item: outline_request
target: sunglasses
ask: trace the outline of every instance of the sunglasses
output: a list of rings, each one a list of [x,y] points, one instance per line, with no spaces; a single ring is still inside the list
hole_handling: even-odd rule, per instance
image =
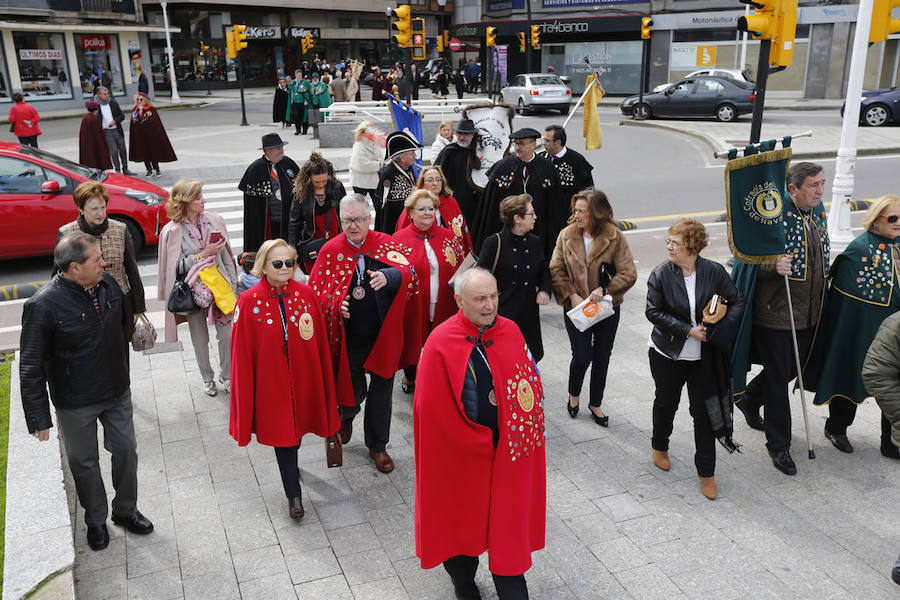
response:
[[[274,268],[279,269],[283,267],[292,268],[296,263],[296,259],[288,259],[283,261],[281,260],[274,260],[270,263]]]
[[[892,215],[888,216],[884,215],[880,215],[880,218],[882,218],[886,220],[889,224],[895,224],[900,218],[900,216],[896,215]]]

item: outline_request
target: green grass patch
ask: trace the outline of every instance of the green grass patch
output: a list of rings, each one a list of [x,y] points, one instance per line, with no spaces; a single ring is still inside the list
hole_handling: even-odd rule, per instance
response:
[[[3,583],[2,578],[5,549],[5,518],[6,496],[7,468],[9,425],[10,377],[12,363],[14,356],[11,352],[6,354],[0,354],[0,595],[2,595]]]

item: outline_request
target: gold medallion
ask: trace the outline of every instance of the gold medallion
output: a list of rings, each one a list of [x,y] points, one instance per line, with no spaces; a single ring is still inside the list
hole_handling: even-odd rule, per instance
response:
[[[523,379],[518,382],[517,397],[518,404],[524,412],[530,412],[534,406],[534,396],[532,388],[530,384],[527,380]]]
[[[299,330],[302,340],[310,340],[314,334],[314,329],[313,320],[309,312],[304,312],[299,319]]]
[[[444,255],[447,263],[452,266],[456,266],[457,262],[456,256],[451,247],[449,246],[445,246],[444,251]]]
[[[391,261],[405,266],[409,265],[407,258],[399,252],[395,250],[392,250],[386,253],[386,258]]]

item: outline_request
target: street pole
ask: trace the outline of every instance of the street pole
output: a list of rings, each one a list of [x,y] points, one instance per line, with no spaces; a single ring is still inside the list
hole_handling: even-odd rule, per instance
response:
[[[760,43],[757,78],[756,82],[757,86],[753,108],[750,141],[751,144],[759,143],[760,139],[761,128],[767,81],[769,70],[769,58],[770,54],[771,40],[761,40]]]
[[[740,63],[737,68],[743,71],[746,65],[746,60],[748,37],[748,32],[744,31],[742,37],[741,53],[740,58]],[[750,6],[749,4],[745,6],[745,19],[750,13]]]
[[[648,49],[649,40],[642,40],[642,55],[639,82],[639,96],[638,109],[636,113],[632,113],[633,118],[637,120],[644,120],[647,115],[647,111],[644,110],[643,98],[645,86],[645,74],[646,72],[645,65],[647,61]]]
[[[835,175],[832,186],[832,202],[828,218],[830,242],[834,255],[844,250],[853,239],[850,218],[850,204],[854,189],[854,175],[856,160],[856,138],[859,119],[864,72],[872,17],[874,0],[860,0],[852,53],[840,142],[835,165]]]
[[[531,5],[531,0],[525,0],[526,9],[527,11],[526,44],[526,50],[527,70],[528,74],[532,72],[532,54],[534,49],[531,43],[532,20]]]
[[[167,46],[166,49],[169,65],[169,73],[171,84],[171,101],[176,102],[180,101],[180,99],[177,88],[174,60],[167,14],[167,2],[163,0],[160,4],[163,12],[166,41]]]
[[[241,126],[248,126],[249,124],[247,120],[245,108],[244,88],[243,75],[242,58],[242,54],[239,52],[237,57],[238,63],[238,74],[240,91],[241,99],[242,119]]]
[[[210,80],[209,54],[209,50],[207,48],[205,59],[206,57],[206,65],[205,76],[207,87],[207,95],[209,96],[211,95]]]

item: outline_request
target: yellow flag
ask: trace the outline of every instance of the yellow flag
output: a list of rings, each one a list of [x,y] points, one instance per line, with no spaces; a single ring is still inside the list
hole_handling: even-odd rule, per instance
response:
[[[584,136],[586,144],[585,150],[595,150],[601,148],[601,128],[597,105],[605,93],[598,80],[595,85],[590,84],[595,80],[596,76],[592,74],[586,79],[586,92],[583,99],[584,109]]]

